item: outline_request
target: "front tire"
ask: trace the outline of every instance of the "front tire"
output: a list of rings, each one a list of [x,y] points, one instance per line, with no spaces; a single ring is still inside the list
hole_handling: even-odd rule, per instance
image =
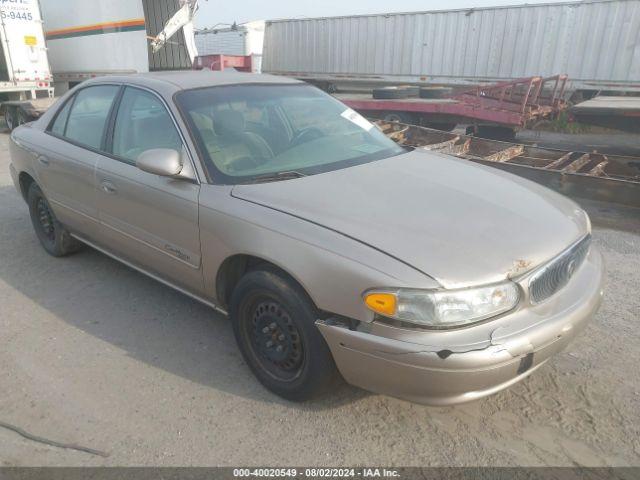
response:
[[[81,246],[80,242],[73,238],[63,225],[59,223],[50,207],[49,203],[38,185],[35,182],[30,185],[27,196],[31,220],[36,234],[43,248],[51,255],[55,257],[60,257],[68,255],[78,250]]]
[[[275,269],[253,270],[243,276],[233,291],[230,306],[230,315],[236,340],[244,358],[254,374],[263,385],[274,393],[288,400],[301,401],[311,399],[327,391],[337,376],[337,370],[329,349],[321,334],[315,325],[315,321],[318,317],[317,311],[305,293],[297,284]]]

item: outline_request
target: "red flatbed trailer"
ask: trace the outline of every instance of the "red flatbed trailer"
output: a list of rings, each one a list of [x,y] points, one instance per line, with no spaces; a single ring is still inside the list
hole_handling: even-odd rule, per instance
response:
[[[335,94],[336,98],[362,114],[369,117],[384,119],[393,119],[394,113],[403,116],[403,120],[414,120],[408,123],[424,124],[445,123],[450,124],[465,123],[506,127],[514,129],[521,128],[544,118],[552,117],[566,107],[563,98],[567,80],[566,74],[545,78],[533,77],[483,86],[479,86],[459,92],[448,98],[429,99],[421,98],[387,99],[374,99],[368,94]]]

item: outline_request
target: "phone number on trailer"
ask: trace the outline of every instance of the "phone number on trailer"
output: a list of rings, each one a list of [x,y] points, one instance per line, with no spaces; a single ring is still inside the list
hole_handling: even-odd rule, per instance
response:
[[[233,477],[286,477],[297,478],[295,477],[320,478],[398,478],[400,475],[398,471],[392,469],[376,468],[361,468],[357,469],[351,468],[307,468],[303,469],[287,468],[264,468],[244,469],[240,468],[233,470]]]
[[[2,20],[8,19],[15,20],[22,20],[29,21],[34,19],[32,13],[28,12],[13,11],[5,12],[4,10],[0,12]]]

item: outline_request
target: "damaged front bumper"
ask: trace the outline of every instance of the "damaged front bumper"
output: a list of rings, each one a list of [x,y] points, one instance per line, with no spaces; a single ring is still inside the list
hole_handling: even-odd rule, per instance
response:
[[[490,322],[450,331],[427,331],[394,327],[378,322],[353,330],[341,323],[330,319],[317,321],[317,325],[329,345],[338,368],[347,382],[368,390],[393,396],[419,403],[443,406],[471,401],[497,392],[523,379],[545,363],[551,356],[560,351],[582,330],[598,309],[602,296],[603,267],[601,254],[593,245],[587,259],[574,274],[569,284],[553,297],[541,304],[531,305],[526,297],[519,308]]]

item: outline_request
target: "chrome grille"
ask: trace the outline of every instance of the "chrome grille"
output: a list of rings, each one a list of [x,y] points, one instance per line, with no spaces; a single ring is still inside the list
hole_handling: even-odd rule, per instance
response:
[[[588,254],[591,240],[591,236],[587,234],[584,238],[544,266],[537,272],[532,277],[529,282],[529,290],[532,303],[539,303],[549,298],[563,288],[569,281],[573,274],[580,266]]]

